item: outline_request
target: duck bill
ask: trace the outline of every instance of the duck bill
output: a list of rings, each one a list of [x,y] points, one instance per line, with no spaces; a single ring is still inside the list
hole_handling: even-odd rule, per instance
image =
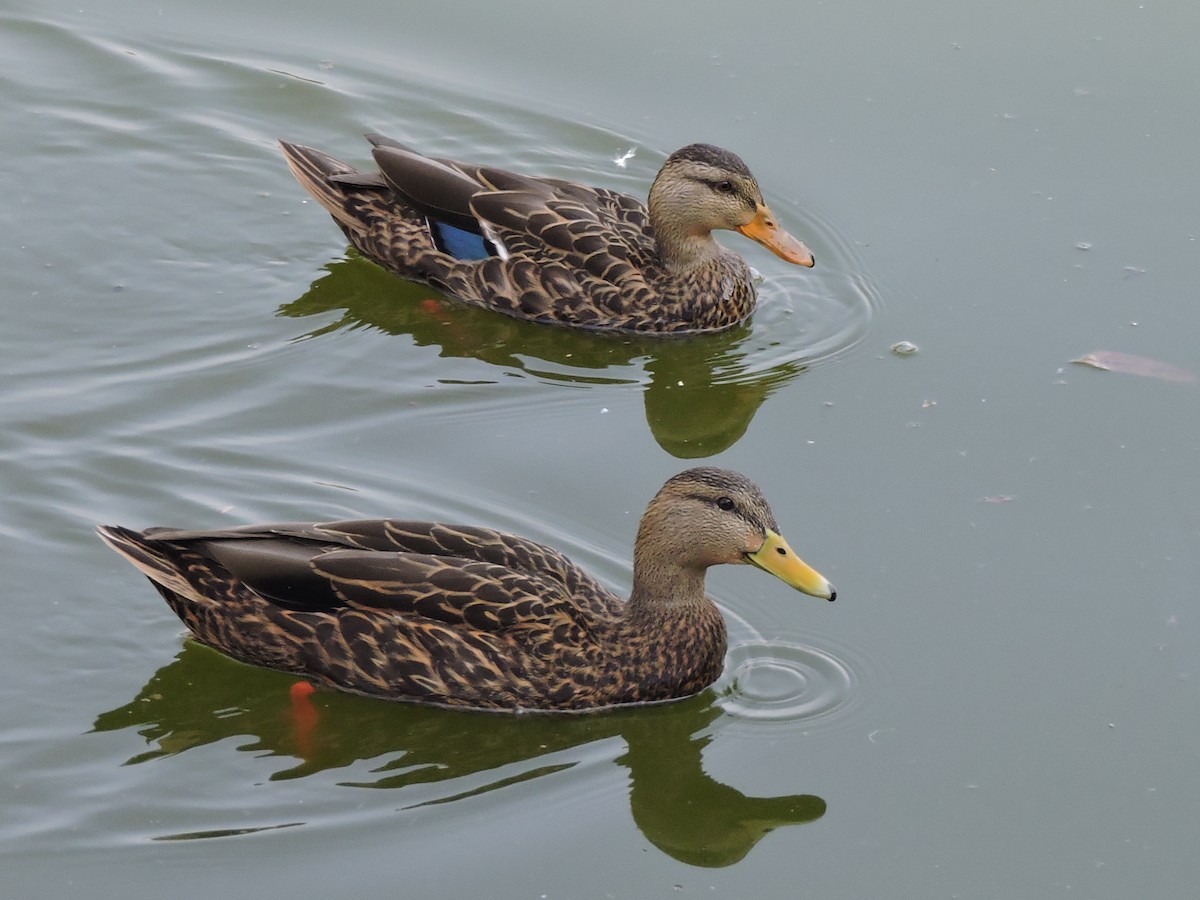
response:
[[[783,537],[768,529],[766,539],[758,551],[746,554],[747,561],[772,574],[794,588],[807,594],[833,601],[836,596],[835,590],[827,579],[800,559],[792,550]]]
[[[813,255],[804,244],[792,236],[779,225],[770,209],[765,204],[759,204],[754,218],[737,228],[740,233],[759,243],[786,261],[806,267],[812,267],[815,261]]]

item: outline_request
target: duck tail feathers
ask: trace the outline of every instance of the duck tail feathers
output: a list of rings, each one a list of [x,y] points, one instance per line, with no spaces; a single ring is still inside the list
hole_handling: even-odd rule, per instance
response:
[[[102,526],[97,527],[98,534],[111,548],[141,571],[156,585],[179,594],[194,594],[188,582],[172,559],[157,546],[158,542],[142,533],[122,526]]]
[[[280,145],[289,168],[306,191],[344,227],[355,227],[359,221],[347,210],[347,200],[350,195],[364,189],[375,190],[385,187],[380,177],[376,174],[362,172],[322,152],[306,146],[280,141]]]

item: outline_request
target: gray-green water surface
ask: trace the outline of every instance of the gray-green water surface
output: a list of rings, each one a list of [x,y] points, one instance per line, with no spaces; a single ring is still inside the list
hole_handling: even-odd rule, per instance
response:
[[[1069,364],[1088,351],[1118,351],[1199,370],[1200,8],[1188,3],[862,3],[360,4],[10,0],[0,11],[3,312],[0,401],[0,880],[4,897],[365,896],[531,898],[1191,897],[1197,881],[1200,612],[1200,388]],[[94,538],[95,523],[212,527],[261,521],[394,515],[488,524],[548,542],[622,589],[638,515],[664,478],[698,460],[736,468],[762,484],[792,545],[839,586],[838,603],[814,602],[747,568],[713,571],[708,585],[731,623],[728,669],[711,692],[673,705],[570,718],[469,715],[321,693],[313,731],[298,729],[284,676],[239,665],[193,643],[147,583]],[[763,275],[758,314],[730,334],[663,342],[574,334],[462,309],[348,254],[339,231],[291,179],[274,141],[286,137],[364,163],[366,130],[382,131],[430,152],[643,193],[667,152],[695,140],[725,145],[745,157],[785,226],[815,250],[817,268],[798,271],[734,234],[726,237]]]

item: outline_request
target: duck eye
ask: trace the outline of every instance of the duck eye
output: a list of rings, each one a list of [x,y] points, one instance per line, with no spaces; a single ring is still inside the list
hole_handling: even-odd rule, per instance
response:
[[[721,181],[714,184],[714,188],[719,192],[725,194],[733,194],[734,188],[731,182],[726,180],[727,181]]]
[[[716,505],[722,510],[727,511],[733,510],[735,505],[731,498],[723,496],[716,501]]]

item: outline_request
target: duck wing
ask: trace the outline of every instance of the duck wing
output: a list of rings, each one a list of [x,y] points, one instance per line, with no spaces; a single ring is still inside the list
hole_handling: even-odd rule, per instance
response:
[[[259,596],[283,608],[327,612],[347,605],[431,618],[449,624],[491,630],[515,626],[526,629],[537,623],[570,621],[579,624],[617,612],[623,604],[614,594],[556,550],[533,541],[492,529],[403,520],[353,520],[329,523],[281,523],[208,532],[150,529],[143,535],[161,547],[164,542],[195,562],[207,557]]]
[[[383,136],[369,135],[381,180],[406,203],[426,216],[436,241],[441,224],[486,238],[493,254],[505,258],[520,254],[539,261],[562,261],[579,267],[606,247],[623,260],[653,252],[645,205],[632,197],[563,180],[529,177],[493,167],[471,165],[451,160],[425,156]],[[602,277],[607,266],[600,265],[593,274]]]
[[[511,638],[525,645],[552,641],[555,646],[579,646],[591,642],[596,613],[552,577],[518,571],[496,564],[449,557],[397,552],[341,550],[321,555],[310,562],[315,573],[326,580],[344,605],[363,611],[390,612],[402,617]]]

